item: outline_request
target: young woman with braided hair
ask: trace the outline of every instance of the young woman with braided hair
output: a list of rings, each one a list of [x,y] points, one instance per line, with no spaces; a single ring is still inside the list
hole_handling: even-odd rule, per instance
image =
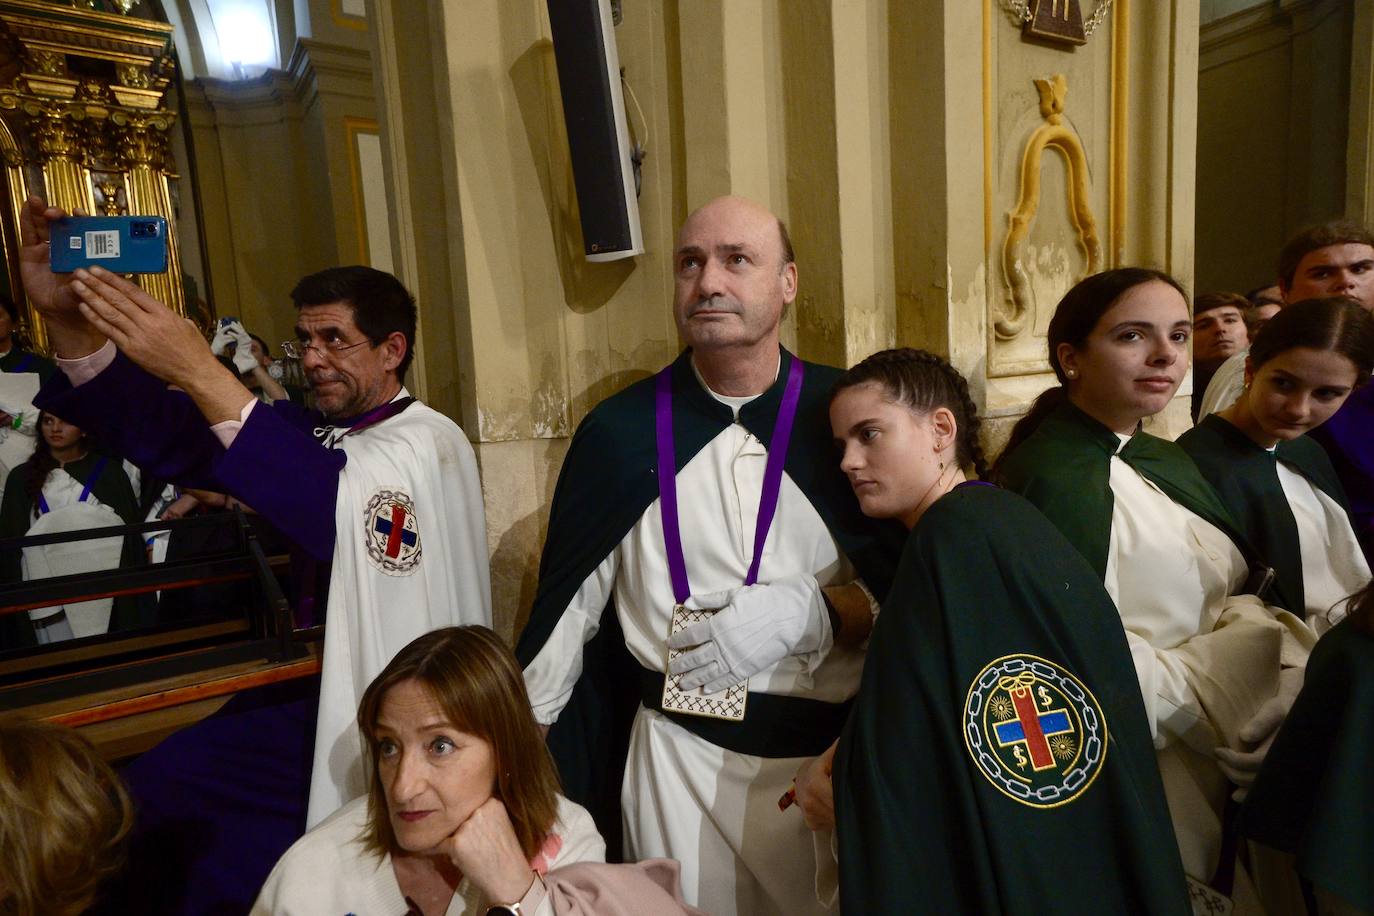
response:
[[[842,465],[866,516],[898,519],[911,530],[898,569],[870,640],[860,692],[838,745],[798,773],[798,796],[811,827],[836,827],[842,912],[1060,913],[1105,912],[1187,913],[1187,897],[1142,705],[1117,615],[1100,581],[1061,535],[1022,498],[967,476],[985,471],[978,441],[979,419],[963,378],[943,358],[902,348],[872,355],[839,378],[833,391],[829,414]],[[833,809],[825,771],[833,755]]]
[[[1249,785],[1277,728],[1297,692],[1314,635],[1295,616],[1263,603],[1265,570],[1231,514],[1182,447],[1142,431],[1141,422],[1168,406],[1187,372],[1191,323],[1187,301],[1177,281],[1157,270],[1121,268],[1089,276],[1062,298],[1048,327],[1048,357],[1060,385],[1045,392],[1015,429],[994,473],[998,481],[1036,505],[1087,560],[1119,609],[1155,744],[1184,867],[1197,898],[1231,897],[1236,913],[1291,911],[1277,884],[1257,892],[1253,878],[1269,879],[1241,867],[1223,828],[1227,803],[1235,785]]]

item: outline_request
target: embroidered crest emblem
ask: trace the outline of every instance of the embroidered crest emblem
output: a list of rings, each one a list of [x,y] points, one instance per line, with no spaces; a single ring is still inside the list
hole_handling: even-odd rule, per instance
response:
[[[371,563],[386,574],[393,575],[408,575],[418,567],[422,549],[419,527],[413,501],[407,494],[399,490],[379,489],[371,497],[363,514],[364,532],[364,546]]]
[[[1108,734],[1106,720],[1095,697],[1075,676],[1059,665],[1029,654],[1013,654],[992,661],[976,677],[969,690],[962,721],[966,745],[978,769],[1003,793],[1027,806],[1049,808],[1064,805],[1080,796],[1100,773],[1106,758]]]

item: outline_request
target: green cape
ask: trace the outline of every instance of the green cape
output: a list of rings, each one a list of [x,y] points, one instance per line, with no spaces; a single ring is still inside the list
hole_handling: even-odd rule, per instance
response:
[[[1101,579],[1105,577],[1114,504],[1110,483],[1110,459],[1121,445],[1118,435],[1065,399],[1034,432],[999,464],[999,482],[1028,499],[1041,510],[1083,555]],[[1176,502],[1229,535],[1249,561],[1254,553],[1223,503],[1185,452],[1175,443],[1138,431],[1120,452],[1120,458]]]
[[[1374,771],[1369,764],[1374,752],[1374,640],[1344,621],[1321,638],[1309,657],[1304,686],[1288,715],[1241,810],[1241,829],[1247,836],[1296,856],[1299,873],[1365,912],[1374,912],[1374,871],[1369,860],[1374,847]]]
[[[0,358],[0,371],[11,372],[18,370],[39,375],[41,382],[45,382],[56,370],[55,364],[47,358],[13,346],[10,351]]]
[[[1323,448],[1305,436],[1278,444],[1275,453],[1263,448],[1218,414],[1211,414],[1179,438],[1178,444],[1190,455],[1205,478],[1213,485],[1227,509],[1240,524],[1249,540],[1276,573],[1274,602],[1303,619],[1306,611],[1301,552],[1297,526],[1277,474],[1276,459],[1287,463],[1342,506],[1349,517],[1349,507],[1343,489]]]
[[[135,494],[118,458],[110,457],[91,487],[91,492],[99,501],[119,515],[124,525],[142,522]],[[26,534],[31,524],[33,506],[24,493],[28,462],[12,469],[6,480],[3,499],[0,503],[0,538],[20,537]],[[152,621],[155,596],[149,595],[116,597],[111,610],[110,631],[146,625]],[[37,644],[27,614],[0,615],[0,650]],[[103,456],[91,450],[83,458],[69,463],[62,469],[84,485]],[[140,537],[130,534],[125,540],[120,562],[122,568],[146,563],[146,552]],[[19,582],[22,577],[21,554],[15,550],[0,556],[0,582]]]
[[[635,383],[599,404],[581,423],[572,440],[555,491],[533,609],[516,647],[516,656],[525,667],[535,658],[583,582],[624,538],[658,496],[653,377]],[[630,724],[640,701],[640,668],[627,651],[612,600],[602,612],[598,633],[583,647],[583,672],[568,703],[548,734],[548,745],[558,765],[565,795],[591,810],[613,856],[619,852],[620,818],[619,800]],[[903,536],[900,525],[876,523],[864,517],[838,464],[828,417],[829,394],[839,370],[806,362],[793,436],[785,461],[786,474],[809,499],[839,545],[877,596],[885,595]],[[674,391],[674,441],[678,471],[735,419],[732,410],[704,392],[691,367],[689,349],[672,364]],[[776,384],[740,410],[740,422],[762,442],[770,442],[792,356],[784,350]]]
[[[1190,913],[1186,885],[1135,673],[1118,614],[1099,579],[1052,525],[1025,500],[987,484],[964,484],[932,505],[912,532],[870,643],[859,696],[835,757],[834,779],[843,913],[969,914]],[[1100,768],[1077,796],[1053,806],[1033,806],[1007,795],[976,762],[965,713],[973,705],[972,689],[990,663],[1025,653],[1066,669],[1097,699],[1109,738]],[[1072,767],[1057,756],[1051,779],[1067,781]],[[1082,730],[1073,736],[1087,756]]]

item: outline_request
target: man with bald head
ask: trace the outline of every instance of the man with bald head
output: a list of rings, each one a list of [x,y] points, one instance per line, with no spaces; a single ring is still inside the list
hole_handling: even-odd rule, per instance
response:
[[[784,224],[753,201],[727,197],[712,201],[687,217],[674,248],[674,317],[686,349],[670,366],[599,404],[580,425],[557,483],[533,613],[518,647],[535,716],[546,728],[568,795],[591,808],[613,851],[622,826],[625,858],[673,857],[681,861],[684,897],[713,915],[817,912],[817,861],[834,864],[827,847],[818,860],[811,832],[797,811],[779,811],[778,804],[802,761],[822,753],[837,736],[858,685],[866,637],[892,569],[901,535],[864,519],[834,458],[826,411],[835,369],[803,362],[780,346],[779,323],[798,292],[798,271]]]

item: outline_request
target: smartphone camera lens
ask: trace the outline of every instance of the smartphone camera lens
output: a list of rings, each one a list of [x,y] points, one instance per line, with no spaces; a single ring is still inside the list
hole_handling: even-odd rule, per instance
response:
[[[135,238],[156,238],[158,234],[156,222],[141,221],[132,223],[130,229],[131,236]]]

